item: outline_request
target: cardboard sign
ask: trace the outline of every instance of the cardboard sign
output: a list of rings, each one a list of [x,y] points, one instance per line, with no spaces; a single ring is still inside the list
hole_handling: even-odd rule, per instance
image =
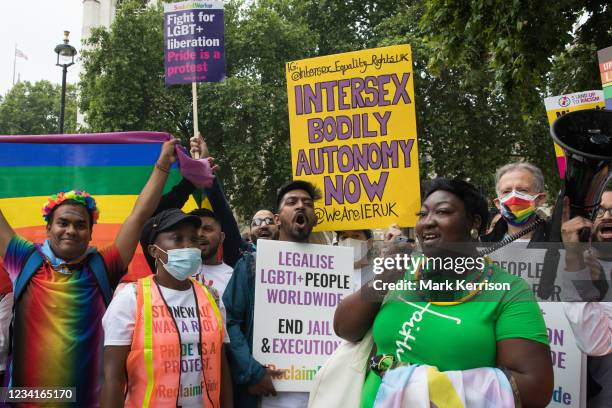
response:
[[[351,248],[310,244],[301,244],[281,241],[259,240],[257,247],[253,347],[253,355],[261,364],[284,370],[284,375],[273,380],[276,391],[309,391],[315,374],[342,341],[333,333],[333,319],[336,308],[342,299],[352,293],[353,256]]]
[[[553,395],[548,407],[586,407],[586,357],[578,348],[570,325],[565,316],[562,303],[540,302],[540,306],[546,323],[550,346],[554,377]]]
[[[541,308],[547,329],[550,345],[554,376],[554,391],[549,407],[579,407],[584,406],[586,399],[586,359],[577,346],[575,338],[563,310],[564,290],[567,290],[558,273],[550,301],[546,302],[536,296],[544,268],[544,258],[546,249],[527,249],[528,242],[514,242],[489,255],[493,261],[508,272],[525,280],[532,289],[538,300]],[[564,268],[564,251],[561,251],[561,261],[558,268]]]
[[[176,3],[164,3],[164,41],[165,81],[166,85],[185,84],[197,82],[215,82],[222,81],[225,77],[224,34],[224,10],[223,1],[213,0],[211,1],[187,1]]]
[[[612,110],[612,47],[608,47],[598,51],[599,66],[602,84],[603,92],[605,100],[605,108],[608,110]]]
[[[384,228],[395,222],[403,226],[415,226],[416,213],[420,207],[419,173],[411,50],[410,45],[399,45],[290,62],[286,64],[293,178],[312,182],[322,190],[323,198],[315,204],[319,231],[334,230]]]
[[[567,113],[579,110],[592,109],[604,109],[604,103],[603,92],[598,90],[587,91],[545,98],[545,104],[549,125],[552,126],[555,120],[559,117]],[[554,143],[555,153],[557,161],[560,178],[564,179],[566,164],[565,154],[560,146]]]

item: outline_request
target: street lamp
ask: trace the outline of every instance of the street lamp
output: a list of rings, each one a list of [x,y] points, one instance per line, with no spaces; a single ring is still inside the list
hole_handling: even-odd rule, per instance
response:
[[[69,31],[64,31],[64,38],[63,43],[56,46],[54,50],[57,55],[57,59],[56,66],[59,66],[63,68],[62,81],[62,86],[60,106],[60,114],[59,133],[64,134],[64,118],[65,102],[66,84],[67,68],[74,64],[74,58],[77,53],[76,49],[73,46],[69,45]]]

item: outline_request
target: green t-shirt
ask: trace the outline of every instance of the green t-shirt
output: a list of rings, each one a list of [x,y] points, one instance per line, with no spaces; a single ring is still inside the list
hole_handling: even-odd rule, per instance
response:
[[[377,347],[377,354],[393,354],[399,361],[436,366],[440,371],[461,370],[482,367],[496,367],[496,342],[503,339],[522,338],[548,344],[547,332],[541,311],[530,288],[524,280],[514,276],[495,265],[489,282],[509,283],[510,290],[483,290],[476,296],[463,303],[450,306],[443,306],[425,302],[416,291],[409,290],[390,292],[385,302],[378,313],[373,324],[373,337]],[[380,377],[373,372],[369,372],[364,385],[362,397],[362,407],[372,407],[381,381]]]

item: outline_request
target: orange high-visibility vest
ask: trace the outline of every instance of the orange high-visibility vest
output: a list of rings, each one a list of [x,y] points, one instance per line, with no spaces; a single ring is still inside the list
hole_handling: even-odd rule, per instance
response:
[[[181,346],[174,320],[151,274],[137,282],[137,310],[134,334],[130,351],[127,358],[127,391],[125,407],[176,407],[179,396],[181,367]],[[206,287],[193,279],[191,279],[196,296],[196,306],[199,312],[202,359],[203,374],[202,383],[207,385],[200,390],[204,401],[204,407],[218,408],[220,399],[221,373],[221,350],[223,339],[223,325],[220,313],[213,297]],[[170,332],[162,330],[165,328],[173,328]]]

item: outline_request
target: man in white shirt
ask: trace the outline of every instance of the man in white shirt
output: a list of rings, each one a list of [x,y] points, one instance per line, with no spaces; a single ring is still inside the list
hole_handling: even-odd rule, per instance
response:
[[[592,281],[601,280],[610,284],[610,273],[612,269],[612,190],[608,190],[603,193],[601,203],[594,223],[582,217],[569,218],[569,200],[564,202],[563,224],[561,228],[564,245],[566,250],[565,259],[565,274],[564,286],[574,286],[574,290],[563,290],[569,296],[564,296],[564,300],[571,301],[564,304],[565,313],[574,333],[578,347],[589,356],[603,356],[589,358],[588,365],[589,372],[593,379],[602,389],[599,393],[588,400],[588,407],[612,407],[612,302],[612,290],[602,293],[593,285]],[[589,228],[592,232],[592,246],[578,242],[578,233],[583,228]],[[593,300],[588,302],[583,302],[579,300]]]
[[[220,307],[223,319],[225,323],[225,311],[221,299],[233,272],[233,268],[223,262],[222,246],[225,237],[220,221],[212,211],[207,209],[197,209],[190,212],[190,215],[195,215],[199,217],[201,221],[201,225],[198,231],[198,236],[201,252],[202,250],[202,265],[195,276],[199,281],[216,290],[220,301]]]
[[[199,280],[208,285],[213,287],[219,291],[221,296],[231,276],[233,269],[223,262],[222,246],[225,238],[225,234],[222,230],[221,222],[212,210],[202,208],[191,211],[189,215],[195,215],[199,217],[202,223],[198,233],[199,242],[202,253],[202,266],[198,274]]]

